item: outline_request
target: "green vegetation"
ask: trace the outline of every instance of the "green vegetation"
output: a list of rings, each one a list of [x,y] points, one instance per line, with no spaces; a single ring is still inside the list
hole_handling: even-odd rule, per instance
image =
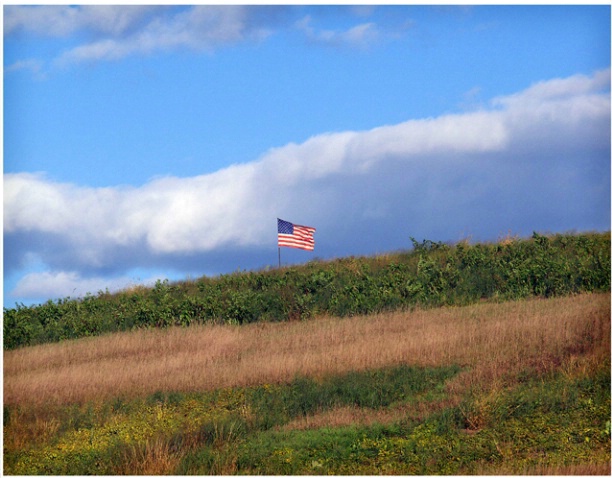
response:
[[[61,423],[49,436],[40,436],[20,450],[4,451],[5,474],[87,474],[318,474],[453,474],[524,473],[539,467],[564,467],[586,462],[605,464],[610,458],[610,368],[601,367],[592,377],[573,378],[557,373],[545,380],[531,379],[512,389],[496,391],[485,396],[467,396],[458,405],[433,411],[423,419],[407,417],[388,424],[361,425],[305,430],[284,430],[283,426],[293,419],[345,404],[358,408],[392,407],[415,400],[433,402],[445,399],[444,383],[460,371],[456,367],[431,369],[398,367],[388,369],[330,377],[320,381],[298,378],[289,384],[217,390],[213,392],[188,394],[157,393],[144,399],[62,407],[46,411],[48,423]],[[6,426],[20,413],[10,407],[5,413]]]
[[[311,431],[265,432],[240,443],[237,473],[278,474],[403,474],[407,475],[495,473],[497,466],[512,456],[512,472],[521,473],[537,466],[566,466],[582,460],[605,456],[605,450],[609,445],[609,374],[601,373],[593,380],[570,381],[556,376],[546,383],[529,382],[512,391],[496,395],[493,407],[468,399],[458,406],[433,414],[421,423],[410,421],[368,427],[324,428]],[[473,413],[487,414],[488,425],[478,430],[466,429],[465,412],[468,408]],[[188,473],[208,473],[208,463],[198,465],[181,470]]]
[[[49,437],[40,437],[28,447],[4,454],[5,472],[12,474],[115,474],[117,465],[129,467],[122,459],[136,449],[155,442],[178,452],[179,448],[196,448],[179,467],[202,467],[201,456],[213,454],[222,445],[232,445],[232,452],[237,453],[235,446],[257,437],[259,433],[287,423],[294,419],[344,405],[371,408],[386,407],[420,397],[440,398],[443,383],[459,371],[458,367],[428,369],[402,366],[393,368],[327,377],[319,381],[299,376],[291,383],[283,385],[265,384],[257,387],[225,389],[204,393],[183,394],[158,392],[146,398],[127,402],[118,399],[107,403],[63,406],[45,412],[45,421],[61,424]],[[13,420],[32,421],[19,413],[27,413],[17,407],[5,406],[5,426],[10,426]],[[210,464],[212,468],[220,466],[213,460]]]
[[[469,304],[482,299],[513,300],[534,296],[549,297],[585,292],[606,291],[610,289],[610,233],[544,236],[534,233],[531,239],[514,239],[495,244],[444,244],[425,240],[420,243],[413,239],[412,251],[373,257],[351,257],[325,262],[315,260],[305,265],[265,271],[237,273],[176,283],[158,281],[153,288],[137,287],[113,294],[102,292],[79,299],[60,299],[37,306],[18,305],[11,309],[4,308],[4,350],[33,345],[144,327],[186,326],[196,323],[242,324],[258,321],[281,321],[307,318],[320,314],[342,316],[380,312],[403,308]]]

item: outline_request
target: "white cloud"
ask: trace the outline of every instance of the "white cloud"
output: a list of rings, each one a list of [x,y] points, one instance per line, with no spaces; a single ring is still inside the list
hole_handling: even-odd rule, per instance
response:
[[[30,240],[6,242],[5,253],[14,256],[38,255],[53,270],[128,270],[168,258],[209,257],[222,251],[263,250],[275,242],[274,219],[280,217],[317,226],[328,247],[352,247],[399,238],[398,221],[408,219],[413,228],[438,234],[494,220],[501,226],[494,234],[506,231],[516,220],[528,228],[533,215],[537,227],[578,227],[577,221],[609,219],[610,70],[588,77],[580,76],[540,83],[514,95],[495,99],[487,110],[416,120],[369,130],[321,134],[300,143],[270,149],[254,162],[232,166],[210,174],[187,178],[165,177],[154,179],[140,187],[95,188],[57,182],[41,174],[21,173],[4,175],[4,238],[26,237]],[[82,282],[77,273],[52,273],[26,278],[17,288],[26,292],[54,280],[69,287]]]
[[[390,158],[418,163],[424,155],[490,151],[498,150],[503,147],[506,133],[497,113],[447,116],[434,119],[410,121],[399,125],[383,127],[368,131],[327,134],[314,137],[300,145],[293,144],[271,150],[256,162],[232,166],[214,173],[190,178],[158,178],[139,188],[91,188],[52,182],[43,175],[24,173],[5,175],[4,192],[5,207],[4,224],[5,232],[34,231],[62,236],[75,249],[75,254],[91,265],[102,265],[106,248],[113,246],[133,246],[144,242],[154,254],[202,251],[209,251],[228,244],[251,246],[265,243],[266,233],[259,220],[282,204],[298,204],[301,199],[297,191],[298,186],[322,179],[341,181],[345,175],[363,175]]]
[[[565,101],[572,98],[580,98],[610,88],[610,70],[607,69],[596,72],[591,76],[580,74],[575,75],[568,78],[561,78],[538,82],[522,92],[506,96],[493,99],[491,104],[495,105],[510,106],[515,107],[520,106],[528,108],[532,102],[555,101]]]
[[[40,74],[43,66],[39,60],[31,59],[28,60],[19,60],[5,68],[5,72],[11,72],[23,70],[28,70],[36,75]]]
[[[113,35],[119,35],[129,30],[140,23],[144,17],[160,9],[160,7],[131,5],[93,5],[71,6],[54,6],[50,5],[32,6],[6,5],[4,9],[4,32],[5,36],[21,31],[29,32],[45,36],[63,37],[82,30],[86,30]]]
[[[370,46],[381,38],[381,33],[378,27],[375,23],[370,22],[357,25],[345,30],[330,30],[326,29],[316,30],[312,25],[312,17],[308,15],[296,22],[297,29],[303,32],[309,40],[313,42],[331,46],[366,47]]]
[[[517,94],[493,99],[492,106],[502,109],[507,125],[522,142],[529,145],[535,142],[547,143],[549,148],[556,150],[563,148],[572,150],[586,147],[590,144],[597,144],[610,137],[610,69],[595,72],[593,76],[580,75],[538,83]],[[566,141],[569,137],[573,141]]]
[[[301,10],[285,6],[220,5],[162,6],[156,5],[148,6],[128,5],[32,6],[11,5],[4,8],[4,35],[8,36],[23,34],[63,38],[73,40],[72,46],[56,55],[50,62],[50,66],[62,67],[87,62],[119,60],[134,55],[146,55],[183,49],[201,52],[210,52],[224,46],[246,41],[261,41],[280,29],[293,27],[300,31],[314,44],[339,47],[358,48],[368,48],[384,39],[397,37],[406,27],[384,29],[374,22],[361,23],[343,29],[318,29],[313,26],[313,17],[309,15],[295,23],[293,15]],[[347,15],[365,16],[371,14],[371,7],[346,10]],[[15,63],[10,71],[35,67],[30,59],[30,63]],[[43,61],[35,60],[42,66]]]
[[[55,62],[61,65],[85,61],[114,60],[135,54],[150,54],[155,52],[183,48],[199,51],[210,51],[220,46],[246,40],[260,40],[271,34],[269,30],[255,21],[251,21],[249,6],[194,6],[188,9],[179,11],[168,17],[154,17],[147,24],[130,34],[106,38],[76,47],[62,54]]]
[[[57,37],[75,36],[81,43],[60,54],[53,62],[57,65],[65,65],[87,61],[117,60],[133,54],[147,54],[181,48],[199,51],[210,51],[221,46],[245,40],[260,40],[272,33],[265,23],[275,24],[276,16],[269,10],[270,16],[263,21],[262,16],[250,6],[197,5],[188,7],[107,5],[84,5],[80,6],[5,6],[4,25],[5,36],[22,32],[44,36]],[[79,40],[77,34],[83,34],[87,41]]]
[[[30,273],[20,279],[12,293],[13,296],[28,299],[38,299],[42,297],[56,298],[63,297],[83,297],[88,294],[95,294],[100,291],[114,292],[138,285],[151,286],[158,280],[164,280],[161,276],[148,278],[143,281],[125,276],[111,279],[102,277],[89,278],[81,277],[79,273],[74,271],[64,272],[66,271],[52,272],[46,271]]]

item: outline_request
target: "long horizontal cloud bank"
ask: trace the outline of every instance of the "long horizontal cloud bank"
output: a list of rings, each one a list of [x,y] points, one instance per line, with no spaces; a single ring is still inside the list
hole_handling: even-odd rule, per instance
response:
[[[609,229],[610,209],[610,70],[587,76],[581,75],[539,83],[517,94],[493,99],[486,109],[404,122],[367,131],[320,134],[300,144],[290,144],[269,150],[254,162],[232,166],[211,174],[187,178],[159,177],[140,187],[93,188],[53,181],[44,174],[21,173],[4,175],[5,270],[10,272],[35,258],[57,273],[102,276],[123,273],[133,267],[173,267],[179,270],[219,271],[230,268],[262,266],[273,262],[268,252],[276,250],[276,216],[317,227],[317,255],[330,257],[358,253],[380,252],[409,246],[409,236],[454,241],[470,235],[491,240],[509,229],[521,233],[532,230]],[[31,278],[25,278],[29,294],[35,293]],[[229,257],[243,262],[229,266]]]

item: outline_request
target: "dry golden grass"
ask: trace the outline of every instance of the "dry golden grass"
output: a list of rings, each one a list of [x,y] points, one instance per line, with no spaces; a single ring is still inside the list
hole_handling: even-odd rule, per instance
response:
[[[145,330],[33,347],[4,352],[4,404],[41,405],[79,403],[119,396],[129,398],[147,395],[156,391],[192,391],[290,381],[297,373],[316,377],[353,370],[362,370],[400,364],[431,366],[458,364],[467,368],[449,383],[447,388],[451,395],[457,395],[474,385],[485,384],[493,389],[526,367],[539,372],[561,368],[566,374],[577,375],[584,374],[610,354],[610,294],[586,294],[578,296],[545,300],[531,300],[503,303],[483,303],[465,307],[400,312],[342,319],[326,317],[300,322],[270,324],[262,323],[245,326],[199,326],[158,330]]]
[[[533,475],[562,475],[560,476],[572,475],[576,476],[599,475],[610,476],[611,472],[611,466],[609,462],[608,463],[588,464],[552,467],[548,466],[537,467],[531,470],[528,470],[528,474]]]
[[[457,405],[460,397],[453,397],[438,401],[422,401],[411,404],[405,404],[391,408],[373,409],[354,406],[343,406],[298,418],[278,428],[284,430],[298,430],[315,429],[323,427],[340,427],[352,425],[359,425],[370,426],[376,423],[381,424],[390,424],[406,418],[418,421],[422,421],[433,412]]]
[[[517,472],[517,470],[506,465],[493,469],[489,466],[483,470],[477,470],[477,474],[498,475],[516,475],[516,474],[533,476],[538,475],[542,476],[546,475],[551,476],[598,476],[596,475],[610,476],[611,472],[611,464],[607,461],[602,463],[584,464],[561,466],[540,465],[526,468]]]
[[[172,473],[184,455],[185,451],[172,450],[167,441],[160,438],[154,438],[141,445],[135,444],[129,447],[122,458],[116,466],[115,474],[148,475],[167,475]]]

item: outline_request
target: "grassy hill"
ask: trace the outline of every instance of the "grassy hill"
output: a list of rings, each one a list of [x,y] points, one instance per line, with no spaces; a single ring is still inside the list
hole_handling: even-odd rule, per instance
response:
[[[466,244],[414,243],[414,251],[367,258],[351,258],[268,271],[242,273],[133,290],[5,310],[4,395],[4,474],[362,474],[610,474],[610,234],[535,236],[529,239],[515,239],[496,244]]]
[[[66,298],[31,307],[20,305],[4,311],[4,349],[149,327],[187,326],[198,323],[235,324],[297,320],[325,314],[341,317],[417,307],[435,307],[445,305],[466,305],[483,299],[514,300],[535,296],[550,297],[578,293],[610,290],[610,233],[544,236],[535,233],[530,239],[509,239],[499,243],[471,245],[465,242],[449,245],[426,240],[419,243],[414,238],[412,251],[368,257],[351,257],[328,261],[313,261],[305,265],[264,271],[243,272],[176,283],[158,281],[152,289],[139,286],[114,294],[103,292],[77,300]]]

